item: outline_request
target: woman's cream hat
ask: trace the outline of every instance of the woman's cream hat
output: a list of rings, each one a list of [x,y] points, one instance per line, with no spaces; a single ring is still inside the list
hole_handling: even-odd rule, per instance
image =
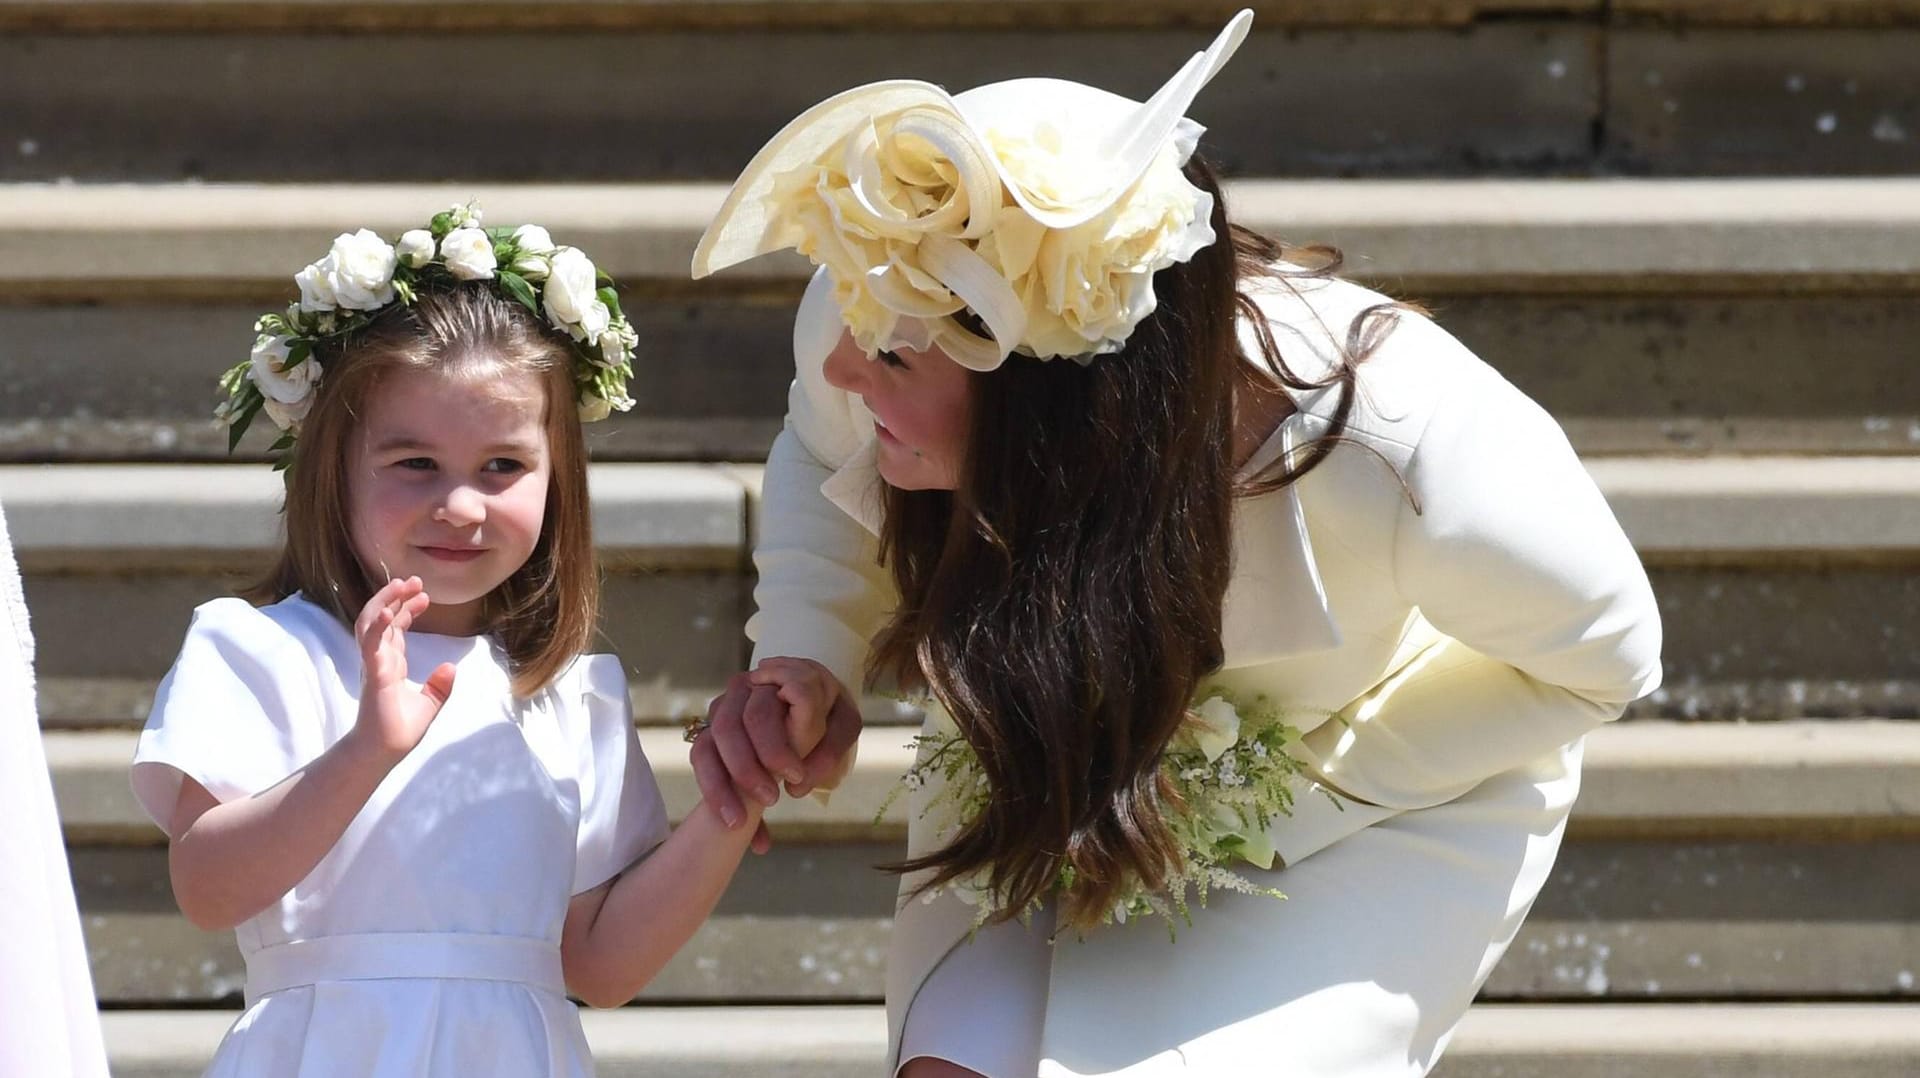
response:
[[[1151,276],[1214,242],[1211,196],[1190,184],[1181,172],[1204,129],[1184,113],[1245,37],[1253,15],[1243,9],[1204,52],[1196,54],[1144,104],[1061,78],[1027,78],[989,84],[953,96],[926,81],[889,80],[847,90],[802,113],[761,149],[736,182],[693,255],[695,279],[771,251],[792,247],[822,267],[797,319],[799,326],[821,326],[826,303],[869,355],[897,347],[941,350],[970,369],[993,370],[1014,350],[1039,358],[1092,356],[1116,351],[1155,305]],[[992,336],[984,339],[951,316],[969,309]]]

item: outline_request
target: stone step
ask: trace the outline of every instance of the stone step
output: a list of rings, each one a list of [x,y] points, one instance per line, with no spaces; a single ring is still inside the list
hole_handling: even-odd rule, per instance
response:
[[[1911,453],[1920,450],[1920,388],[1911,377],[1913,340],[1920,339],[1920,305],[1910,293],[1811,295],[1443,295],[1403,293],[1429,302],[1441,323],[1557,416],[1580,451],[1591,454],[1807,454]],[[0,427],[0,462],[228,460],[226,433],[209,423],[217,372],[248,353],[254,317],[287,298],[283,292],[254,302],[0,303]],[[645,344],[637,361],[636,409],[591,428],[590,445],[601,460],[757,460],[779,430],[792,363],[789,344],[795,295],[719,294],[697,298],[652,291],[644,283],[629,289],[626,306]],[[240,458],[261,460],[271,437],[264,424],[241,443]],[[1834,341],[1846,341],[1845,364],[1808,363],[1805,357],[1830,353]]]
[[[0,0],[0,30],[185,32],[264,30],[361,33],[374,30],[431,29],[450,31],[509,30],[923,28],[957,31],[985,29],[1206,28],[1218,25],[1244,7],[1254,10],[1259,27],[1457,27],[1497,18],[1606,18],[1623,23],[1649,22],[1677,26],[1888,26],[1920,22],[1920,4],[1912,0],[1583,0],[1139,0],[1117,5],[1101,0],[985,0],[957,6],[932,0],[572,0],[568,3],[530,5],[508,0],[144,0]]]
[[[1912,882],[1920,867],[1920,841],[1896,838],[1851,842],[1816,840],[1593,840],[1576,834],[1568,843],[1531,915],[1481,993],[1488,1000],[1915,999],[1920,962]],[[816,844],[781,828],[772,854],[748,860],[715,914],[641,996],[649,1002],[862,1001],[882,998],[896,882],[877,868],[904,855],[900,842]],[[98,997],[119,1006],[231,1003],[238,999],[245,972],[231,933],[201,933],[175,911],[168,888],[164,850],[157,847],[79,847],[69,850],[86,925],[93,980]]]
[[[1796,1004],[1768,1005],[1667,1004],[1655,1007],[1612,1005],[1479,1005],[1468,1013],[1433,1078],[1905,1078],[1920,1057],[1913,1005]],[[676,1008],[658,1007],[587,1013],[582,1017],[602,1075],[659,1078],[829,1078],[873,1072],[881,1063],[886,1036],[884,1015],[878,1007],[766,1007]],[[112,1012],[102,1016],[115,1072],[123,1078],[189,1078],[196,1076],[234,1016],[228,1012]]]
[[[1898,457],[1592,458],[1586,466],[1645,561],[1657,566],[1728,562],[1765,564],[1796,557],[1823,562],[1920,557],[1920,455]],[[0,493],[16,555],[26,571],[59,569],[115,573],[154,568],[186,569],[267,559],[278,543],[282,478],[254,465],[80,465],[0,466]],[[618,566],[653,569],[745,567],[750,556],[750,528],[762,475],[758,465],[596,464],[590,470],[596,539],[603,557]]]
[[[1585,788],[1558,865],[1528,922],[1482,993],[1486,999],[1919,998],[1920,912],[1911,883],[1920,865],[1920,728],[1865,722],[1706,727],[1649,723],[1608,726],[1591,737]],[[775,850],[746,863],[711,920],[642,997],[650,1001],[873,1000],[882,994],[894,884],[877,866],[901,856],[902,810],[893,808],[875,825],[876,810],[907,759],[903,730],[868,730],[856,774],[829,804],[784,802],[774,811]],[[201,1003],[236,999],[244,972],[230,934],[199,932],[176,913],[168,891],[164,852],[124,791],[131,735],[48,735],[47,742],[100,998],[121,1005]],[[672,808],[685,807],[697,797],[671,733],[642,734]]]
[[[1478,1005],[1470,1010],[1432,1076],[1447,1078],[1909,1078],[1920,1059],[1920,1009],[1911,1004],[1682,1004],[1657,1005]],[[882,1064],[886,1038],[885,1015],[878,1006],[806,1007],[642,1007],[584,1013],[583,1022],[601,1074],[609,1078],[830,1078],[877,1072]],[[113,1071],[122,1078],[194,1078],[234,1018],[233,1012],[127,1011],[102,1015]]]
[[[0,122],[0,179],[382,180],[450,177],[587,180],[730,176],[782,122],[835,90],[902,73],[896,57],[913,56],[912,73],[957,88],[1035,72],[1077,78],[1142,98],[1220,25],[1229,3],[1094,4],[1091,0],[1004,0],[991,4],[581,1],[555,4],[412,2],[79,2],[11,0],[0,9],[0,98],[12,106]],[[1536,173],[1906,174],[1920,161],[1920,100],[1914,96],[1920,19],[1911,0],[1633,0],[1627,3],[1454,0],[1287,0],[1267,4],[1257,30],[1197,107],[1223,163],[1243,174],[1295,175]],[[434,95],[417,94],[418,56],[457,41],[463,63],[440,65]],[[472,117],[485,116],[490,138],[470,138]]]
[[[1560,418],[1584,452],[1911,452],[1920,447],[1920,386],[1909,375],[1920,324],[1920,180],[1784,181],[1248,182],[1233,189],[1243,218],[1279,236],[1343,244],[1353,272],[1401,296],[1430,303],[1443,323]],[[11,187],[0,201],[0,375],[0,460],[222,459],[226,437],[208,422],[215,374],[249,349],[253,318],[289,299],[291,271],[323,251],[333,233],[365,222],[396,232],[443,203],[478,195],[501,221],[535,217],[590,250],[622,280],[642,341],[634,412],[594,429],[593,446],[602,459],[757,459],[778,429],[791,367],[789,343],[801,261],[776,257],[698,285],[683,280],[694,240],[720,196],[717,185],[481,186]],[[1846,364],[1808,364],[1845,339]],[[241,446],[256,459],[271,438],[263,428]]]
[[[1230,184],[1226,194],[1240,224],[1292,240],[1338,244],[1349,253],[1349,268],[1362,276],[1456,293],[1479,290],[1557,293],[1571,289],[1645,294],[1681,289],[1708,293],[1920,289],[1920,178],[1817,179],[1245,180]],[[337,231],[359,225],[393,235],[451,201],[478,200],[496,221],[540,220],[559,238],[593,252],[599,265],[621,280],[685,281],[692,248],[726,191],[725,184],[477,184],[9,184],[0,211],[0,294],[121,301],[143,286],[168,296],[197,291],[218,297],[250,284],[284,298],[292,270],[317,257]],[[786,252],[730,269],[724,281],[797,281],[808,269],[801,257]]]
[[[1777,718],[1804,715],[1909,717],[1920,714],[1920,542],[1920,457],[1881,458],[1591,459],[1589,467],[1651,567],[1666,624],[1668,685],[1635,714],[1699,718]],[[43,719],[51,726],[137,725],[196,604],[231,591],[264,568],[273,533],[277,480],[261,466],[57,466],[0,467],[0,500],[7,508],[39,637]],[[754,466],[595,465],[600,539],[611,570],[605,581],[607,646],[628,662],[639,714],[656,723],[695,713],[748,657],[741,630],[751,606],[750,515],[759,477]]]
[[[1573,820],[1574,834],[1592,839],[1920,838],[1920,723],[1867,720],[1812,720],[1746,724],[1709,724],[1640,720],[1605,725],[1591,736],[1583,793]],[[74,844],[151,845],[164,840],[133,800],[125,775],[136,741],[132,731],[48,731],[42,733],[68,840]],[[855,772],[825,805],[814,799],[784,799],[769,816],[784,834],[810,841],[889,839],[905,835],[905,805],[892,796],[912,758],[911,729],[879,724],[864,730]],[[699,800],[678,729],[651,727],[640,730],[641,741],[675,819]]]
[[[0,29],[19,30],[182,32],[277,30],[349,32],[432,28],[443,31],[543,30],[824,29],[920,28],[959,31],[984,29],[1207,28],[1223,23],[1241,8],[1251,8],[1262,26],[1465,26],[1482,19],[1526,14],[1591,17],[1603,11],[1602,0],[1139,0],[1117,5],[1098,0],[989,0],[956,6],[931,0],[573,0],[569,3],[528,5],[507,0],[345,0],[146,0],[139,2],[0,0]],[[1855,19],[1858,0],[1817,0],[1798,7],[1827,10],[1825,20],[1806,10],[1784,18],[1818,21]],[[1698,0],[1637,0],[1639,5],[1685,20]],[[1883,17],[1897,21],[1909,0],[1880,0]],[[1783,14],[1747,0],[1758,21],[1779,22]]]

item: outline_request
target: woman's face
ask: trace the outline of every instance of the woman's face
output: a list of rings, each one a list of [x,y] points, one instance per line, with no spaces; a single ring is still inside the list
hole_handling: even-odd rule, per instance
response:
[[[828,383],[860,397],[877,421],[878,465],[882,478],[893,487],[905,490],[955,490],[965,458],[970,417],[971,373],[938,350],[885,352],[870,360],[845,333],[826,361],[824,372]]]

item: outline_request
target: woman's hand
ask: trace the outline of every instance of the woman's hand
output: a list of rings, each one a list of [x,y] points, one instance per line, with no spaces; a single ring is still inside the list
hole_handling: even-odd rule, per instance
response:
[[[417,690],[407,679],[405,633],[431,603],[418,576],[389,582],[366,603],[354,626],[363,661],[363,682],[354,736],[383,755],[397,761],[416,747],[451,693],[456,670],[452,664],[440,664]]]
[[[837,773],[847,752],[857,740],[863,723],[855,699],[829,670],[813,660],[778,657],[766,659],[750,673],[734,675],[724,692],[709,704],[707,727],[695,741],[691,753],[692,767],[704,798],[730,828],[743,820],[742,792],[769,807],[778,800],[780,781],[791,796],[803,796]],[[753,842],[754,851],[763,853],[770,844],[763,825]]]

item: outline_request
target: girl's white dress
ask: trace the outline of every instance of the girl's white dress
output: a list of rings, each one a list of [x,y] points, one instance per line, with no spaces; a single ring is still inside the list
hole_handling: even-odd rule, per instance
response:
[[[586,1076],[594,1072],[575,1006],[565,995],[558,946],[569,898],[606,882],[667,836],[665,808],[634,734],[623,669],[612,655],[582,656],[545,691],[515,702],[503,653],[491,638],[407,635],[409,670],[417,681],[443,661],[458,665],[453,694],[421,742],[383,782],[337,844],[298,886],[235,930],[247,969],[244,1011],[218,1049],[209,1076]],[[259,610],[236,598],[199,606],[176,664],[161,685],[132,767],[133,791],[157,822],[171,814],[184,773],[225,802],[264,791],[313,760],[353,727],[362,666],[350,629],[299,595]]]

